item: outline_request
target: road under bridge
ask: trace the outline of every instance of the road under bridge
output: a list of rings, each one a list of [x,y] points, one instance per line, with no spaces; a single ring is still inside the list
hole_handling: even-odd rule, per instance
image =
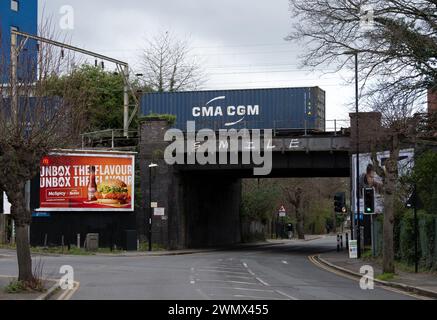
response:
[[[147,121],[142,124],[140,148],[141,180],[144,206],[150,202],[149,189],[152,185],[152,202],[158,202],[159,206],[166,208],[166,217],[153,217],[153,241],[162,243],[172,249],[181,248],[191,248],[232,244],[241,242],[240,213],[242,178],[254,178],[254,164],[182,164],[168,165],[163,159],[164,152],[171,142],[164,142],[164,136],[169,128],[166,121]],[[350,177],[350,148],[351,142],[349,136],[336,133],[311,134],[286,137],[275,137],[266,143],[272,152],[272,169],[269,175],[259,178],[316,177]],[[137,216],[137,224],[145,227],[139,232],[145,234],[149,210],[145,206]],[[159,165],[152,172],[152,180],[150,184],[150,172],[148,165],[153,162]]]

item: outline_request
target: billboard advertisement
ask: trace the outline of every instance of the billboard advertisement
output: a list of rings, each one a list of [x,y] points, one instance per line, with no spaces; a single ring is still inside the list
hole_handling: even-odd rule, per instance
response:
[[[364,210],[364,205],[363,188],[374,188],[375,192],[375,214],[383,214],[384,210],[383,181],[381,177],[376,174],[371,157],[371,153],[367,154],[359,154],[359,162],[360,166],[359,169],[360,177],[359,181],[360,195],[360,213],[363,214]],[[399,155],[398,162],[399,176],[406,175],[414,167],[414,149],[408,149],[404,150],[401,150]],[[356,160],[356,155],[352,155],[352,211],[356,214],[356,184],[357,179]],[[385,162],[389,159],[390,153],[388,152],[380,152],[376,154],[378,161],[384,170]]]
[[[134,195],[135,159],[133,155],[113,154],[52,153],[41,160],[40,179],[40,208],[36,211],[134,211]]]

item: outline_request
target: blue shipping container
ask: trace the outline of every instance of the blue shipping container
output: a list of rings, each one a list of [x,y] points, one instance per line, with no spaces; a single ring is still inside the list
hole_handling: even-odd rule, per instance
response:
[[[202,91],[167,93],[148,93],[143,95],[141,101],[141,111],[144,116],[155,114],[171,114],[176,116],[175,128],[186,131],[187,127],[187,121],[196,121],[196,130],[205,129],[239,129],[243,128],[252,129],[271,129],[288,131],[293,130],[299,131],[304,129],[318,131],[325,131],[325,92],[316,86],[309,88],[289,88],[267,89]]]

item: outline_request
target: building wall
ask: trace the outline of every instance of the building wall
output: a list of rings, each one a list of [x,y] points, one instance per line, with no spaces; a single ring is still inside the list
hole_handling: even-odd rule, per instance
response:
[[[0,0],[0,31],[1,41],[0,54],[1,78],[2,82],[7,82],[9,78],[10,53],[11,37],[10,33],[11,27],[17,27],[19,31],[21,31],[32,34],[38,34],[38,0],[18,0],[18,11],[13,11],[11,8],[11,0]],[[21,64],[23,61],[30,62],[34,65],[36,65],[37,57],[37,46],[35,41],[29,41],[26,45],[20,58]],[[22,69],[18,77],[24,78],[27,73],[22,65]]]

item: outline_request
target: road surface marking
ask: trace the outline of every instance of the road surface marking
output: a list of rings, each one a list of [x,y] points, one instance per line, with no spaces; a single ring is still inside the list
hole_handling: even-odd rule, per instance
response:
[[[292,300],[299,300],[299,299],[283,292],[278,290],[275,290],[275,292],[288,298]]]
[[[256,276],[256,274],[250,269],[249,268],[247,263],[243,262],[243,265],[251,275],[255,277],[255,279],[265,286],[270,286],[267,282]]]
[[[256,281],[257,280],[262,284],[265,286],[271,286],[269,284],[260,278],[258,277],[256,277]]]
[[[252,285],[259,285],[258,283],[248,282],[239,281],[225,280],[206,280],[196,279],[197,282],[212,282],[229,283],[243,284]]]
[[[309,260],[314,264],[320,268],[324,269],[324,270],[350,280],[352,280],[356,282],[360,282],[360,278],[352,276],[325,265],[320,262],[315,258],[317,256],[308,256]],[[412,297],[418,299],[424,300],[428,300],[428,298],[413,294],[402,291],[397,289],[382,285],[378,283],[375,283],[375,287],[379,287],[381,289]]]
[[[236,268],[224,267],[201,267],[199,268],[204,269],[221,270],[237,271],[241,271],[244,269],[240,268]]]
[[[284,260],[281,262],[284,264],[288,264],[288,262]]]
[[[240,298],[256,299],[267,300],[285,300],[281,298],[267,297],[251,296],[244,295],[233,295],[233,297]]]
[[[225,275],[227,276],[225,277],[231,278],[246,279],[253,279],[253,277],[243,276]]]
[[[70,300],[74,293],[79,289],[80,283],[75,281],[74,281],[72,289],[64,290],[64,292],[56,299],[59,300]]]
[[[206,272],[221,273],[232,274],[241,275],[245,275],[248,273],[244,272],[234,272],[228,271],[214,270],[198,269],[197,272]]]
[[[226,289],[233,290],[246,291],[263,292],[267,292],[272,293],[276,292],[274,290],[258,289],[253,288],[249,288],[231,287],[211,287],[209,288]]]

